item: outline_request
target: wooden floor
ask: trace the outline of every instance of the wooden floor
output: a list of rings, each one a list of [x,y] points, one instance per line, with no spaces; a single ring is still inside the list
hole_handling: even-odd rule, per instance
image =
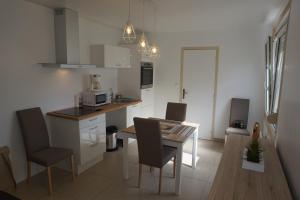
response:
[[[129,156],[130,162],[129,169],[130,179],[126,181],[122,179],[122,157],[121,150],[115,152],[105,153],[105,157],[103,161],[86,171],[78,177],[75,182],[72,182],[72,175],[57,169],[53,173],[54,193],[53,197],[49,197],[47,191],[47,176],[45,172],[39,174],[34,176],[30,184],[24,183],[19,184],[17,190],[10,190],[11,193],[25,200],[106,200],[111,199],[115,200],[128,199],[132,200],[165,199],[206,200],[214,178],[223,150],[223,143],[201,140],[199,140],[198,154],[199,158],[195,171],[190,167],[183,165],[182,170],[182,194],[179,196],[174,195],[174,180],[172,177],[172,162],[163,168],[162,191],[161,195],[157,195],[158,187],[159,170],[155,169],[151,174],[148,167],[143,167],[144,170],[140,189],[137,188],[138,166],[137,147],[135,142],[129,145]],[[191,153],[192,141],[188,141],[184,148],[186,153]]]

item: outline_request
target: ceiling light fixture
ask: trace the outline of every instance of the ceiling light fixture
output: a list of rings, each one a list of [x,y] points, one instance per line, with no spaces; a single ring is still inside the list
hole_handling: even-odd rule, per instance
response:
[[[131,0],[129,0],[129,10],[128,19],[126,23],[123,31],[123,35],[122,37],[124,42],[129,43],[133,42],[136,38],[135,30],[134,29],[133,24],[132,24],[130,19],[131,17]]]
[[[160,55],[160,51],[158,46],[155,41],[157,40],[157,35],[156,24],[157,20],[156,15],[156,5],[154,5],[154,18],[153,23],[154,21],[153,26],[153,39],[154,41],[150,48],[150,56],[154,58],[158,58]]]
[[[138,46],[138,52],[141,53],[148,53],[149,49],[148,42],[147,38],[144,32],[144,0],[142,0],[142,33],[139,39]]]

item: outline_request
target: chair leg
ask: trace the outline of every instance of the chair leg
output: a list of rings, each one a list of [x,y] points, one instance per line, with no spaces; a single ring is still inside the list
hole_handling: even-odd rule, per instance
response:
[[[159,181],[159,192],[157,193],[161,194],[161,190],[162,178],[162,168],[160,168]]]
[[[139,165],[139,171],[138,184],[138,188],[140,188],[141,184],[142,168],[142,164],[140,162]]]
[[[47,167],[48,177],[48,189],[49,195],[52,195],[53,191],[52,182],[51,167]]]
[[[31,161],[27,161],[27,183],[31,182],[30,181],[31,175]]]
[[[173,178],[175,178],[176,172],[176,156],[174,156],[173,165]]]
[[[75,181],[75,173],[74,160],[74,155],[72,155],[70,159],[71,163],[72,177],[73,181]]]
[[[1,154],[2,157],[4,162],[6,165],[8,169],[13,182],[15,188],[17,187],[16,182],[14,177],[11,163],[9,157],[9,155],[7,155]]]

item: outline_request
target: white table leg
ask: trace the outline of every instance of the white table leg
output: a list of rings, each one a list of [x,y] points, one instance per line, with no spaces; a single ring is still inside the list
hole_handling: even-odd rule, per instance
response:
[[[181,191],[181,174],[182,158],[183,148],[183,144],[179,144],[181,145],[178,145],[177,149],[176,162],[176,169],[175,186],[175,191],[176,195],[180,195]]]
[[[193,137],[193,143],[192,158],[192,168],[195,169],[196,167],[197,150],[198,148],[198,126],[194,132]]]
[[[129,138],[125,137],[123,139],[123,175],[124,179],[128,179],[129,178],[128,169],[128,139]]]

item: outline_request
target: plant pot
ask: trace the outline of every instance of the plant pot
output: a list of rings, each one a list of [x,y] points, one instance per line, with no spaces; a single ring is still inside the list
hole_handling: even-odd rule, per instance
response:
[[[260,158],[261,158],[259,162],[258,163],[249,161],[247,161],[247,153],[248,149],[246,148],[245,148],[243,153],[242,164],[242,168],[248,170],[259,172],[264,172],[264,161],[263,152],[260,152]]]

